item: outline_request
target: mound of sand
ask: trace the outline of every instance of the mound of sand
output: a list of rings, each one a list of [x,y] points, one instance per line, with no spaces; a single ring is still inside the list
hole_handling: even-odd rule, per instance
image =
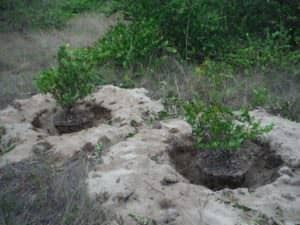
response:
[[[91,104],[99,105],[110,111],[110,120],[102,122],[90,128],[72,133],[59,135],[47,132],[47,129],[34,126],[33,121],[45,113],[56,112],[56,106],[54,100],[49,96],[37,95],[25,100],[20,100],[0,112],[0,123],[6,131],[1,140],[3,145],[13,140],[16,148],[0,157],[0,166],[27,159],[35,154],[54,154],[57,158],[57,163],[61,162],[79,152],[88,150],[91,146],[102,145],[102,156],[101,160],[88,175],[86,179],[89,195],[93,198],[101,198],[104,206],[123,217],[125,224],[218,225],[233,225],[238,224],[247,225],[262,224],[295,225],[300,223],[300,124],[270,115],[263,111],[253,111],[253,115],[264,123],[273,123],[274,127],[272,132],[267,135],[266,140],[270,145],[272,151],[282,159],[283,165],[279,171],[279,177],[271,183],[252,190],[241,188],[233,190],[225,189],[215,192],[203,186],[192,184],[176,170],[170,157],[170,153],[179,147],[188,152],[192,144],[191,139],[192,131],[190,126],[182,120],[178,119],[159,121],[157,114],[164,109],[159,101],[154,101],[147,97],[145,89],[136,89],[128,90],[110,86],[101,87],[90,97],[80,103],[81,107]]]

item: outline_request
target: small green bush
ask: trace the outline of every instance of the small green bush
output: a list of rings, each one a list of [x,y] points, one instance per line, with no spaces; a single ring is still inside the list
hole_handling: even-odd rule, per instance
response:
[[[193,135],[195,139],[196,145],[199,149],[222,150],[235,150],[239,149],[242,143],[247,140],[255,140],[257,136],[270,131],[272,126],[261,127],[259,122],[254,121],[247,110],[236,113],[225,107],[216,104],[206,105],[200,102],[192,101],[184,105],[185,119],[191,124],[193,131]]]
[[[43,93],[49,93],[53,95],[53,96],[60,105],[66,108],[72,107],[76,102],[91,93],[95,85],[96,76],[93,70],[94,66],[94,61],[89,49],[85,49],[87,48],[72,50],[68,46],[64,46],[59,49],[58,54],[58,68],[52,68],[43,72],[37,77],[36,81],[36,85],[39,90]]]

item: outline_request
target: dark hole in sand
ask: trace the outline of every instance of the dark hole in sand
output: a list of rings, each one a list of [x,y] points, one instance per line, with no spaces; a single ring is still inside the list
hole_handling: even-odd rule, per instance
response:
[[[203,185],[213,190],[220,190],[226,188],[233,189],[243,187],[248,188],[252,190],[256,188],[273,182],[278,178],[278,169],[282,166],[283,162],[280,157],[270,150],[269,146],[251,142],[245,142],[240,150],[232,152],[224,151],[211,151],[207,150],[203,151],[190,147],[180,147],[173,149],[169,153],[174,166],[178,172],[188,179],[192,184]]]
[[[55,135],[69,133],[77,132],[81,130],[89,128],[94,127],[102,123],[109,123],[111,119],[111,111],[99,105],[93,104],[86,104],[84,105],[80,105],[75,107],[68,112],[62,110],[58,110],[50,111],[46,110],[37,115],[32,122],[32,124],[35,128],[44,130],[51,135]]]

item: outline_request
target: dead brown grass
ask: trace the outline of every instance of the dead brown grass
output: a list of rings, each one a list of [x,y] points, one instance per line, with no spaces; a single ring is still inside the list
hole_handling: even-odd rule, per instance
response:
[[[182,61],[174,57],[157,58],[153,57],[148,64],[136,65],[127,71],[120,69],[108,64],[99,69],[99,74],[105,74],[105,79],[110,83],[127,87],[128,83],[130,88],[135,87],[143,87],[150,91],[150,97],[163,100],[169,114],[176,116],[180,116],[180,105],[182,105],[182,101],[190,100],[196,98],[206,102],[212,101],[212,96],[216,94],[219,102],[238,111],[242,107],[252,109],[259,107],[263,107],[271,113],[282,116],[294,121],[300,121],[300,105],[298,104],[300,100],[300,82],[299,77],[300,65],[293,65],[289,68],[268,68],[265,70],[252,68],[254,70],[246,72],[241,72],[233,71],[229,78],[224,78],[218,88],[215,88],[214,82],[209,75],[199,75],[195,70],[199,65]],[[220,76],[216,72],[214,76]]]
[[[65,163],[61,166],[54,166],[53,159],[40,155],[26,161],[0,168],[0,225],[7,225],[65,225],[69,224],[76,225],[102,225],[109,224],[115,217],[112,213],[105,210],[102,206],[103,202],[89,199],[84,181],[88,171],[89,163],[83,156],[76,156]]]

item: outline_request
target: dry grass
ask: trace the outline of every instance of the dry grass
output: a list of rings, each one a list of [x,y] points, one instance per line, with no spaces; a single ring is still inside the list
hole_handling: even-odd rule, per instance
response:
[[[147,65],[136,66],[128,71],[113,67],[110,65],[100,68],[99,73],[105,75],[104,78],[110,83],[127,87],[143,87],[150,91],[150,97],[157,99],[161,99],[165,102],[169,112],[175,116],[179,116],[180,112],[180,107],[175,107],[181,104],[182,100],[189,100],[196,98],[206,102],[210,101],[213,95],[217,97],[220,102],[236,110],[245,107],[252,109],[259,107],[263,107],[273,114],[278,114],[289,119],[296,121],[300,121],[300,105],[298,104],[300,100],[300,82],[299,77],[300,65],[292,65],[287,69],[273,69],[269,68],[265,70],[259,69],[254,69],[247,72],[239,72],[233,71],[229,77],[224,77],[216,72],[209,75],[201,75],[194,70],[199,66],[179,60],[174,57],[166,57],[162,59],[153,57],[153,60]],[[216,88],[212,76],[220,82],[220,86]]]
[[[102,14],[84,14],[70,20],[63,30],[34,31],[22,32],[1,32],[0,37],[0,109],[4,107],[14,99],[22,97],[28,97],[31,93],[35,91],[33,86],[32,81],[36,74],[42,70],[51,66],[55,65],[57,51],[60,46],[68,42],[73,47],[78,47],[89,46],[105,33],[116,21],[116,16],[107,17]]]
[[[40,156],[26,161],[4,167],[0,169],[0,224],[3,225],[64,225],[102,225],[109,224],[114,218],[113,214],[108,212],[101,206],[102,202],[89,199],[84,181],[88,170],[89,165],[83,156],[77,156],[65,163],[63,166],[55,167],[53,161],[48,157]]]

